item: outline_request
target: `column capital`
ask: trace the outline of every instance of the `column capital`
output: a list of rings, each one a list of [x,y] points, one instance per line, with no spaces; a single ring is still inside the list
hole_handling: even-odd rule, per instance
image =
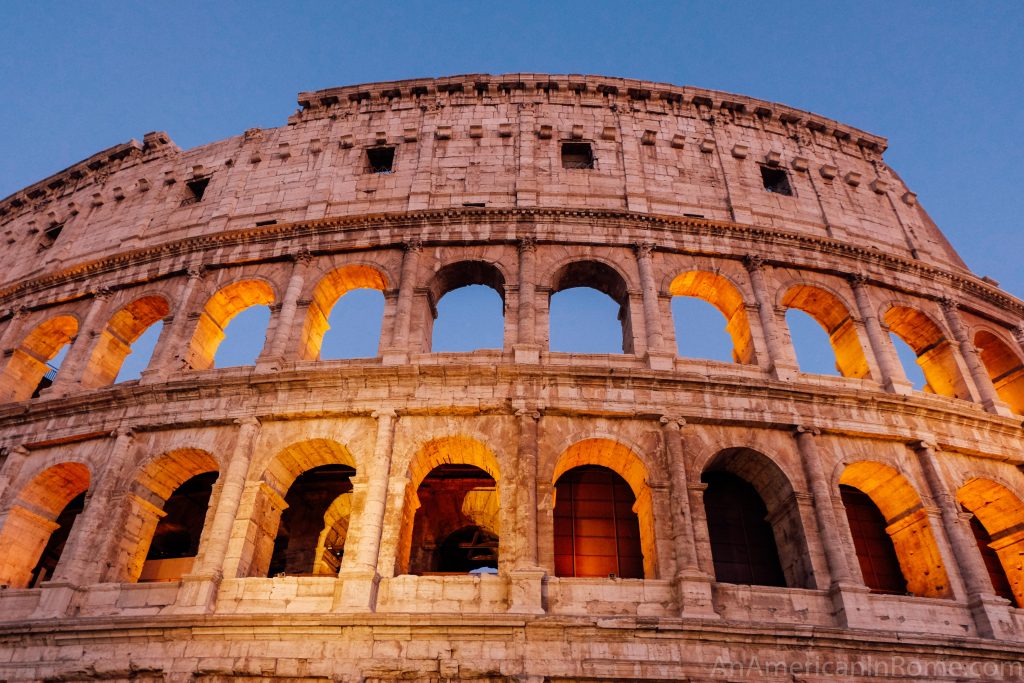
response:
[[[247,416],[249,417],[236,418],[233,423],[242,427],[248,426],[257,427],[261,426],[260,420],[254,416]]]
[[[531,408],[527,407],[525,408],[521,408],[515,411],[515,416],[519,418],[529,418],[535,421],[539,420],[541,416],[540,411],[536,408]]]
[[[308,248],[303,248],[296,252],[288,255],[288,259],[298,266],[307,266],[312,263],[315,257]]]
[[[856,271],[858,272],[849,273],[845,276],[848,282],[853,286],[862,286],[867,284],[869,280],[867,274],[861,271]]]
[[[743,257],[743,265],[748,272],[760,271],[764,265],[764,259],[762,256],[754,254],[749,254]]]
[[[372,412],[371,417],[376,420],[379,420],[384,417],[391,418],[393,419],[397,417],[397,412],[392,408],[382,408]]]
[[[135,428],[131,426],[120,426],[110,432],[110,437],[115,439],[121,437],[132,438],[135,434]]]
[[[811,436],[818,436],[822,433],[820,429],[811,425],[795,425],[792,430],[796,436],[806,435]]]
[[[531,235],[526,235],[518,237],[518,250],[520,253],[531,252],[535,252],[537,244],[535,236]]]
[[[111,297],[113,293],[112,289],[106,286],[100,286],[93,290],[92,295],[95,300],[103,301],[107,300]]]
[[[959,310],[959,304],[957,300],[950,296],[947,295],[940,298],[938,302],[945,311],[953,314]]]
[[[640,258],[649,258],[657,246],[654,242],[648,241],[642,241],[634,244],[633,248],[636,254]]]
[[[419,253],[422,249],[422,240],[418,238],[411,238],[402,242],[402,247],[405,252],[410,253]]]
[[[207,267],[202,264],[194,264],[187,267],[186,272],[187,276],[191,279],[195,279],[200,280],[204,278],[208,271]]]
[[[671,430],[680,430],[688,424],[685,418],[666,415],[661,415],[658,422],[664,427]]]
[[[933,438],[919,438],[911,441],[909,444],[912,449],[916,451],[929,451],[934,452],[938,450],[938,446],[936,442]]]

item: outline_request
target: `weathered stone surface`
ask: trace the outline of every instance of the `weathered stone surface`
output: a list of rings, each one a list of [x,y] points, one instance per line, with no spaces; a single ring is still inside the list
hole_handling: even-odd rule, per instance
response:
[[[0,261],[0,680],[343,681],[904,680],[1024,680],[1024,457],[1024,303],[971,274],[884,158],[885,139],[782,105],[693,88],[601,77],[515,74],[382,83],[303,93],[288,124],[181,151],[163,132],[111,148],[0,202],[6,247]],[[643,557],[633,568],[577,577],[565,569],[564,476],[589,465],[611,469],[633,497],[622,509]],[[721,564],[707,473],[727,474],[748,483],[764,507],[784,586],[716,581]],[[550,294],[582,284],[607,292],[621,307],[624,354],[590,355],[548,351]],[[430,351],[436,302],[448,291],[469,284],[491,285],[505,301],[503,348],[462,354]],[[330,311],[340,297],[360,287],[384,292],[378,356],[342,362],[318,359]],[[878,509],[909,595],[870,592],[840,487],[863,491]],[[732,341],[734,364],[678,357],[671,308],[672,296],[700,297],[722,311]],[[273,309],[264,350],[254,367],[212,367],[229,319],[253,304]],[[841,378],[800,373],[784,316],[788,307],[806,311],[827,329]],[[165,325],[150,365],[138,381],[112,384],[135,338],[160,319]],[[497,575],[446,571],[438,558],[453,548],[496,555]],[[905,377],[888,333],[900,336],[917,354],[929,386],[916,392]],[[179,510],[187,481],[215,471],[218,480],[189,516]],[[76,500],[83,509],[43,578],[40,559]],[[1009,585],[994,587],[969,525],[974,515]],[[53,356],[72,345],[53,384],[31,399]],[[168,534],[183,527],[195,545],[166,558]],[[282,564],[281,551],[293,537],[310,545]],[[323,531],[292,521],[314,507]]]

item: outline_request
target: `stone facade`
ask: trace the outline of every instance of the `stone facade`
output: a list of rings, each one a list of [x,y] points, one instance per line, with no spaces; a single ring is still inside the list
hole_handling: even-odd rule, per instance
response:
[[[1024,303],[970,273],[902,181],[884,162],[885,139],[783,105],[712,91],[603,77],[514,74],[381,83],[299,94],[300,108],[282,128],[259,130],[183,152],[163,132],[111,148],[0,202],[3,236],[0,335],[0,680],[277,681],[405,681],[1024,680],[1024,459]],[[568,576],[557,568],[556,490],[568,473],[597,466],[628,484],[642,556],[642,578]],[[765,508],[783,579],[773,586],[720,581],[709,472],[745,481]],[[564,288],[596,287],[621,306],[624,354],[590,355],[548,351],[549,299]],[[437,300],[471,283],[493,286],[504,300],[504,348],[460,354],[430,352]],[[343,361],[318,360],[330,310],[341,296],[360,287],[384,292],[378,357]],[[723,312],[733,344],[734,364],[678,357],[671,310],[673,296],[701,297]],[[905,594],[870,590],[842,491],[865,493],[877,509],[906,585]],[[417,526],[461,514],[497,540],[497,574],[423,571],[450,528]],[[207,507],[191,525],[198,547],[171,561],[150,556],[183,484],[217,472]],[[213,358],[232,316],[253,304],[272,307],[266,343],[255,366],[217,369]],[[810,313],[829,333],[841,378],[800,373],[784,316],[789,307]],[[313,540],[293,519],[312,505],[324,520],[310,571],[277,571],[282,529]],[[152,360],[139,381],[112,383],[131,345],[152,323],[165,323]],[[889,334],[912,346],[928,381],[924,392],[910,387]],[[972,533],[972,516],[983,529],[1008,586],[1001,596]],[[296,502],[295,487],[315,467],[341,483]],[[32,398],[56,353],[71,344],[54,382]],[[55,535],[71,528],[50,572],[38,573]],[[439,470],[480,477],[435,482]]]

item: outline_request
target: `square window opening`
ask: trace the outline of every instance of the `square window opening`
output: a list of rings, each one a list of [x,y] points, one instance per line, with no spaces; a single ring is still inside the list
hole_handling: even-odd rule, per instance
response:
[[[370,173],[379,174],[389,174],[393,172],[393,168],[395,151],[395,147],[377,147],[366,149],[367,159]]]
[[[571,143],[567,142],[562,144],[561,151],[561,159],[563,168],[570,169],[594,169],[594,158],[592,148],[590,143]]]
[[[44,230],[41,248],[49,248],[56,240],[59,236],[64,228],[64,223],[56,223]]]
[[[204,177],[191,180],[185,183],[189,195],[181,203],[181,207],[202,201],[204,195],[207,187],[210,181],[210,177]]]
[[[764,189],[769,192],[792,197],[793,193],[786,171],[782,169],[765,166],[760,167]]]

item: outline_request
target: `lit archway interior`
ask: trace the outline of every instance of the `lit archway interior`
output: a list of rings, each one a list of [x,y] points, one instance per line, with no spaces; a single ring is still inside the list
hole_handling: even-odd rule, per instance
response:
[[[732,357],[734,362],[742,364],[755,364],[755,357],[750,326],[745,306],[741,295],[736,287],[726,277],[707,271],[690,271],[678,275],[669,286],[669,293],[673,296],[693,297],[711,303],[724,317],[726,322],[725,329],[732,340]],[[685,320],[678,323],[685,328]]]
[[[366,289],[384,292],[387,288],[387,282],[383,273],[375,268],[363,265],[350,265],[338,268],[326,274],[318,283],[313,292],[311,301],[302,329],[300,343],[300,358],[307,360],[319,360],[325,336],[330,330],[332,334],[348,334],[351,326],[374,326],[379,332],[383,320],[369,321],[371,320],[348,321],[345,329],[332,330],[329,322],[332,311],[340,299],[353,290]]]
[[[53,383],[56,373],[55,369],[49,364],[65,346],[71,343],[78,331],[78,320],[71,316],[58,316],[42,323],[34,328],[13,351],[12,355],[0,378],[0,400],[9,401],[21,401],[37,396],[39,392]]]
[[[1018,607],[1024,605],[1024,502],[1002,484],[984,478],[972,478],[957,490],[957,499],[964,508],[974,515],[977,525],[982,528],[973,530],[996,593],[1010,600]]]
[[[100,333],[89,362],[84,370],[81,382],[83,387],[90,388],[109,385],[115,381],[123,363],[132,350],[132,345],[149,327],[166,317],[170,311],[168,301],[160,296],[148,296],[131,302],[114,314]]]
[[[273,289],[263,280],[243,280],[229,285],[221,289],[210,298],[200,315],[195,332],[192,338],[186,360],[189,367],[195,370],[203,370],[213,367],[214,359],[221,344],[225,338],[225,330],[232,319],[241,312],[253,306],[270,306],[275,300]]]
[[[854,322],[847,308],[834,294],[823,289],[809,285],[796,285],[787,290],[781,301],[782,306],[804,311],[826,331],[834,355],[837,369],[842,376],[854,378],[869,378],[870,370]]]
[[[935,322],[918,310],[903,306],[892,306],[885,313],[885,322],[891,332],[904,341],[914,352],[925,377],[926,383],[925,391],[949,397],[971,400],[970,392],[958,366],[952,345]]]

